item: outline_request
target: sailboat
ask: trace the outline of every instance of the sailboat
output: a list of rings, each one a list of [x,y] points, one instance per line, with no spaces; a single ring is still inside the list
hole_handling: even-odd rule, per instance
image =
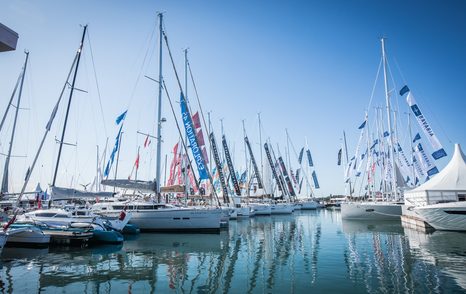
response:
[[[168,42],[163,30],[163,14],[159,12],[159,31],[160,35],[159,42],[159,86],[158,88],[157,141],[156,177],[155,181],[113,180],[108,180],[101,182],[104,184],[155,194],[158,199],[127,199],[122,201],[114,200],[94,204],[93,211],[99,214],[107,216],[116,216],[122,208],[132,213],[132,217],[130,223],[139,227],[141,231],[147,231],[210,232],[218,232],[220,229],[220,222],[222,215],[222,210],[217,208],[184,207],[180,207],[160,202],[161,190],[161,145],[162,141],[161,130],[162,115],[161,111],[162,103],[162,89],[167,88],[163,86],[162,63],[162,55],[163,49],[162,44],[165,35],[165,41]],[[193,127],[191,118],[185,96],[181,92],[181,104],[183,112],[183,123],[189,125],[192,132]],[[195,135],[190,137],[190,143],[195,143],[191,139],[196,140]]]
[[[400,195],[398,190],[396,172],[396,165],[393,152],[389,152],[389,174],[390,182],[389,186],[391,190],[389,194],[389,201],[375,201],[353,202],[341,203],[341,215],[343,219],[379,220],[399,220],[402,213],[402,202],[399,201]],[[384,77],[385,98],[387,109],[388,131],[389,141],[388,146],[390,151],[394,150],[394,133],[392,130],[392,115],[390,105],[390,101],[387,78],[387,61],[385,49],[385,40],[383,37],[381,40]],[[367,122],[367,114],[366,119],[362,125],[358,128],[363,129]],[[361,131],[361,139],[363,133]],[[371,150],[368,147],[368,152]]]
[[[50,236],[46,236],[39,228],[33,225],[26,227],[18,227],[14,225],[16,218],[16,214],[4,225],[2,233],[0,237],[0,248],[6,244],[18,246],[48,246],[50,240]],[[29,56],[29,52],[25,51],[26,56],[23,67],[5,112],[0,125],[0,129],[2,128],[10,108],[12,105],[14,97],[19,84],[19,91],[15,107],[15,111],[8,152],[6,156],[2,181],[0,198],[1,197],[9,193],[9,168],[15,135],[22,94],[23,87]]]

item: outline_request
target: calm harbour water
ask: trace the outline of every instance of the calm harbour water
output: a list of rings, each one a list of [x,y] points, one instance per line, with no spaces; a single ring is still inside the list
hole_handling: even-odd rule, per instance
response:
[[[260,217],[230,222],[230,228],[218,234],[142,234],[131,239],[119,246],[99,246],[84,248],[61,248],[39,249],[5,248],[0,261],[0,292],[5,293],[226,293],[428,293],[466,293],[466,233],[438,232],[427,234],[403,228],[399,222],[381,222],[375,223],[342,221],[338,211],[319,210],[296,212],[292,215]]]

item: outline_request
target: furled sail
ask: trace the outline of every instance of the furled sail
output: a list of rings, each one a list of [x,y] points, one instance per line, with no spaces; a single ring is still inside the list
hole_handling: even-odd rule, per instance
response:
[[[52,198],[55,200],[69,199],[78,198],[94,198],[98,197],[100,198],[109,197],[113,197],[115,193],[111,192],[99,192],[83,191],[75,189],[52,186],[51,188]]]

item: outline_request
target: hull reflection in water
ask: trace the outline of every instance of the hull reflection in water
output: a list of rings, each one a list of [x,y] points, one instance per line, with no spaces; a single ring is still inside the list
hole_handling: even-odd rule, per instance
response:
[[[51,293],[59,292],[74,293],[301,293],[317,292],[342,293],[350,290],[356,293],[389,292],[462,292],[464,285],[460,278],[466,272],[460,266],[466,247],[465,241],[456,235],[452,237],[458,239],[458,243],[451,243],[458,248],[452,251],[448,241],[442,242],[448,237],[432,235],[421,237],[410,235],[396,222],[367,223],[342,220],[340,213],[324,210],[296,212],[290,215],[275,215],[230,222],[230,229],[213,235],[183,234],[143,234],[136,236],[119,246],[100,246],[84,248],[51,248],[46,251],[9,252],[10,248],[6,248],[0,262],[0,292],[28,293],[32,292]],[[453,262],[453,267],[446,262]]]

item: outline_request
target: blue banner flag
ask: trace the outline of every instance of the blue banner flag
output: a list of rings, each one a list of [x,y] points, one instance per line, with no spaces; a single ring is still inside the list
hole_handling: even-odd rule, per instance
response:
[[[119,125],[122,120],[124,120],[127,113],[127,110],[125,111],[116,118],[116,124]]]
[[[309,148],[307,151],[306,149],[307,159],[308,157],[308,162],[310,167],[313,167],[313,162]]]
[[[401,97],[402,96],[406,93],[410,91],[407,85],[405,85],[400,91],[399,93]]]
[[[198,169],[200,179],[204,180],[209,178],[207,172],[202,151],[198,144],[196,134],[191,116],[188,109],[186,100],[184,97],[183,93],[180,93],[180,101],[182,118],[186,133],[189,144],[191,148],[192,153]]]
[[[419,133],[417,133],[413,139],[413,141],[411,142],[415,143],[416,141],[421,139],[421,137]]]
[[[340,166],[341,164],[342,149],[341,147],[338,153],[337,165]]]
[[[115,155],[117,152],[119,148],[120,138],[122,130],[123,125],[121,125],[118,133],[115,139],[115,144],[111,154],[108,162],[104,171],[104,176],[107,177],[108,177],[109,173],[114,161]]]
[[[314,170],[312,173],[312,176],[314,183],[315,188],[318,189],[320,188],[317,178],[316,173]]]
[[[304,151],[304,147],[303,146],[299,154],[298,159],[299,164],[303,163],[302,162],[303,155]]]
[[[363,129],[365,126],[367,122],[367,120],[366,120],[357,128],[359,129]]]

